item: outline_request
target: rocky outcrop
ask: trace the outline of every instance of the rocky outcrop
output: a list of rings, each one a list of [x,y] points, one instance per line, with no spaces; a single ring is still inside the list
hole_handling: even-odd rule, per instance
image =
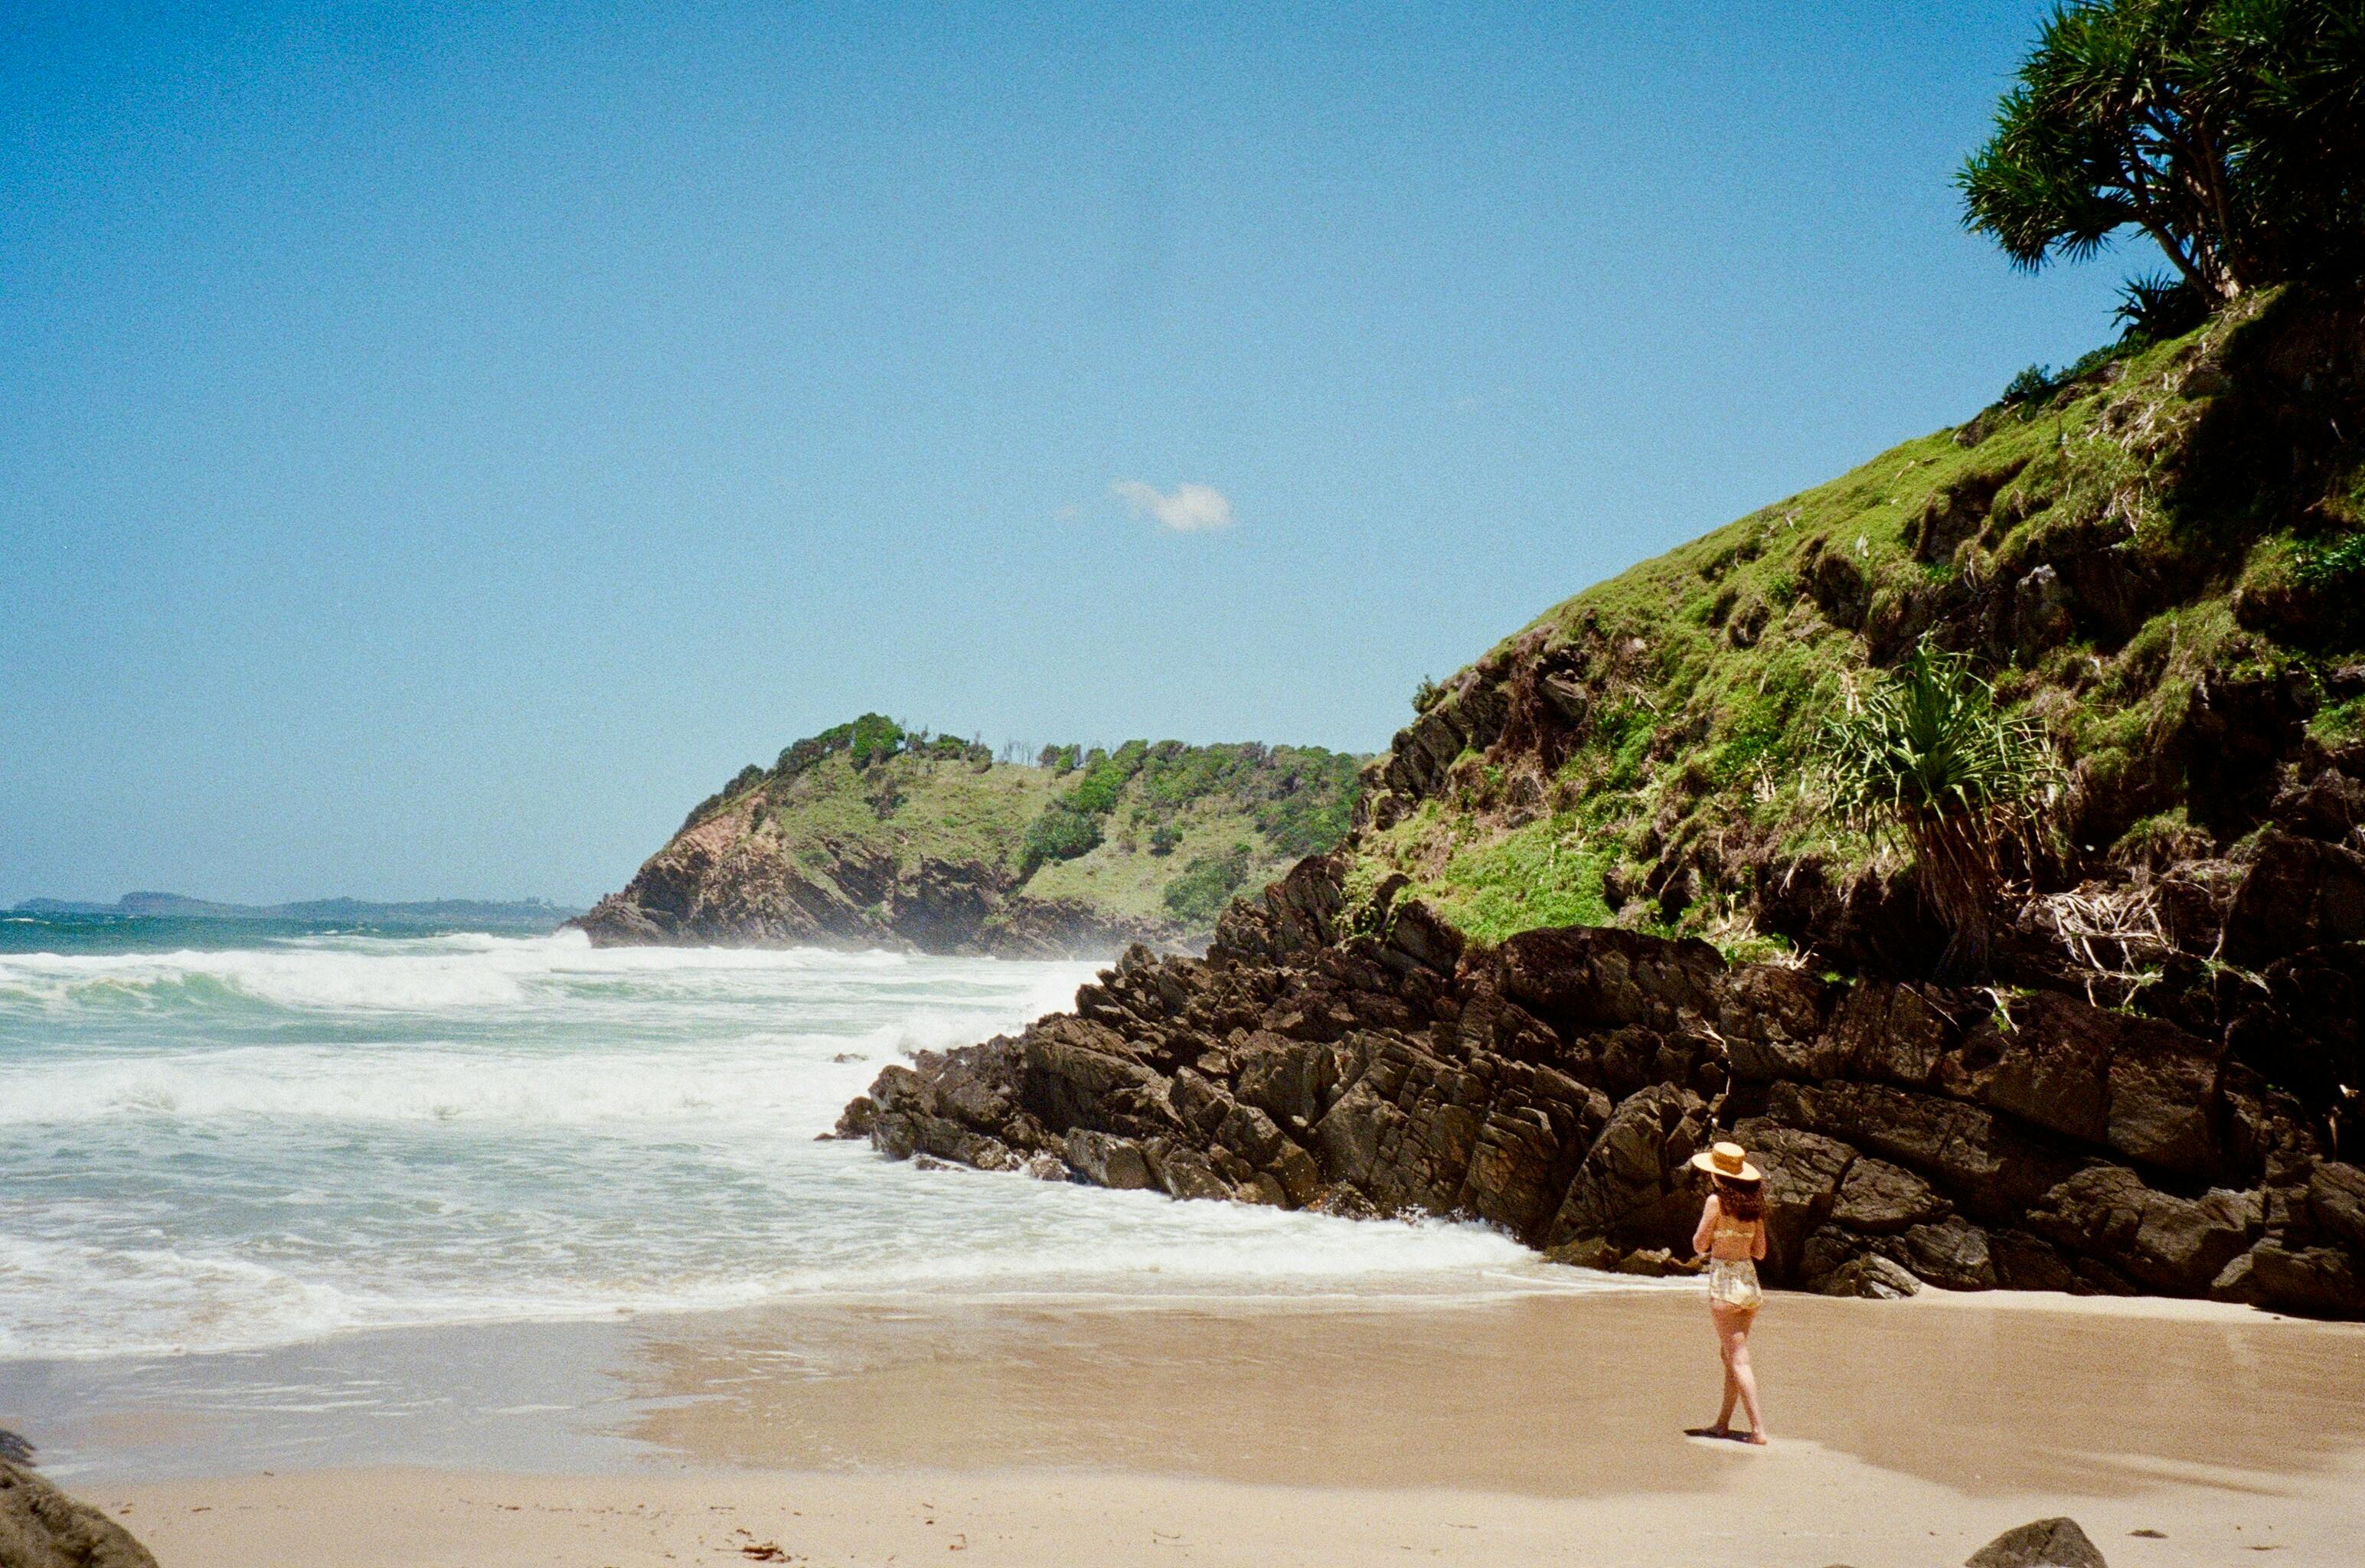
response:
[[[745,812],[725,811],[687,830],[644,864],[623,890],[605,896],[574,924],[598,946],[703,945],[835,947],[1037,958],[1104,956],[1135,942],[1171,948],[1183,934],[1171,924],[1128,917],[1076,900],[1027,898],[1013,868],[995,863],[921,858],[905,867],[858,846],[820,848],[800,856],[747,831]]]
[[[95,1507],[66,1495],[32,1471],[17,1463],[0,1459],[0,1563],[8,1568],[156,1568],[155,1559],[129,1533]]]
[[[2365,1316],[2365,1171],[2326,1157],[2322,1126],[2219,1040],[2056,992],[2023,996],[1879,980],[1831,983],[1791,967],[1728,964],[1707,944],[1590,926],[1529,931],[1493,947],[1469,944],[1417,902],[1348,909],[1339,861],[1317,857],[1227,914],[1205,959],[1129,951],[1062,1013],[1012,1036],[887,1069],[840,1125],[894,1157],[925,1153],[992,1170],[1055,1163],[1080,1181],[1340,1214],[1460,1215],[1489,1222],[1528,1244],[1608,1267],[1635,1257],[1686,1257],[1702,1192],[1687,1159],[1715,1136],[1737,1136],[1767,1169],[1770,1283],[1879,1296],[1931,1286],[2218,1296],[2302,1313]]]

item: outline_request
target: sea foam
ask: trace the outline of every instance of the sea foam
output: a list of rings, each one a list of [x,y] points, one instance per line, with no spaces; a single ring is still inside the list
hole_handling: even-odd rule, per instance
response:
[[[535,939],[454,934],[399,937],[333,935],[213,950],[0,955],[0,1357],[99,1356],[250,1348],[378,1327],[694,1310],[810,1294],[1317,1294],[1541,1288],[1527,1253],[1477,1226],[1375,1224],[889,1162],[861,1145],[814,1141],[887,1061],[983,1038],[1068,1004],[1093,966],[790,950],[593,949],[574,933]]]

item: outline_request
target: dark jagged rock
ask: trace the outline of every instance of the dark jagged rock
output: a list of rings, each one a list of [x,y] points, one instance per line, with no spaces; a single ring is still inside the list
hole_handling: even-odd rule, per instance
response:
[[[2365,938],[2365,855],[2339,846],[2270,831],[2261,841],[2227,913],[2224,938],[2225,956],[2238,962],[2265,965],[2298,950],[2329,943],[2350,943]]]
[[[2171,1025],[2053,993],[2018,1000],[2005,1017],[1990,994],[1871,980],[1844,987],[1777,965],[1729,966],[1709,946],[1605,928],[1530,931],[1496,947],[1464,945],[1416,902],[1349,920],[1339,862],[1317,857],[1227,913],[1205,960],[1129,951],[1061,1013],[1003,1038],[887,1068],[840,1124],[882,1150],[1012,1170],[1049,1161],[1089,1182],[1341,1214],[1470,1215],[1567,1260],[1666,1272],[1685,1260],[1704,1190],[1687,1158],[1717,1136],[1738,1136],[1767,1169],[1768,1282],[1844,1294],[1900,1294],[1904,1285],[2210,1294],[2326,1315],[2365,1316],[2365,1173],[2323,1157],[2284,1098],[2210,1045]]]
[[[1967,1559],[1966,1568],[2107,1568],[2103,1556],[2076,1521],[2065,1517],[2036,1520],[2006,1532]]]
[[[127,1531],[95,1507],[68,1496],[39,1476],[18,1463],[0,1459],[0,1563],[8,1568],[156,1568],[156,1559]]]
[[[1822,1294],[1884,1300],[1902,1299],[1918,1294],[1922,1287],[1920,1280],[1911,1271],[1891,1260],[1876,1254],[1860,1255],[1820,1276],[1813,1288]]]

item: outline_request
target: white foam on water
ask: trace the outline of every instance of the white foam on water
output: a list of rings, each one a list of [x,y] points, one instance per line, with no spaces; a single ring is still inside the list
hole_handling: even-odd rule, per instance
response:
[[[551,937],[338,935],[214,951],[0,956],[0,1358],[138,1355],[280,1345],[359,1328],[712,1309],[794,1295],[1287,1295],[1548,1288],[1528,1252],[1478,1226],[1378,1224],[893,1163],[859,1146],[813,1141],[888,1060],[981,1039],[1067,1005],[1094,966],[789,950],[596,949],[572,933]]]
[[[252,947],[152,953],[0,954],[0,1001],[44,1003],[54,1007],[207,1006],[242,1000],[295,1009],[431,1014],[546,1004],[567,988],[619,980],[639,983],[648,994],[725,997],[799,974],[873,981],[933,962],[896,953],[841,954],[805,949],[593,948],[580,932],[522,938],[468,934],[418,937],[313,937]]]

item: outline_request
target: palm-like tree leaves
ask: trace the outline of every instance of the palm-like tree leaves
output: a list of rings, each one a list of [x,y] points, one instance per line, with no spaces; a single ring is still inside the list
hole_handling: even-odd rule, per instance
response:
[[[2251,287],[2311,272],[2355,268],[2365,252],[2365,8],[2353,0],[2083,0],[2056,10],[2000,106],[1995,133],[1958,172],[1966,227],[1993,237],[2015,264],[2030,269],[2093,254],[2122,227],[2137,226],[2158,241],[2186,282],[2218,305]]]
[[[2014,844],[2034,847],[2061,777],[2057,759],[2041,727],[2026,715],[2004,711],[1964,656],[1938,651],[1924,641],[1903,666],[1825,723],[1817,739],[1817,762],[1826,792],[1849,826],[1876,836],[1895,835],[1911,852],[1923,890],[1954,934],[1941,970],[1975,975],[1985,968],[1990,908],[2003,879],[2005,852]]]

